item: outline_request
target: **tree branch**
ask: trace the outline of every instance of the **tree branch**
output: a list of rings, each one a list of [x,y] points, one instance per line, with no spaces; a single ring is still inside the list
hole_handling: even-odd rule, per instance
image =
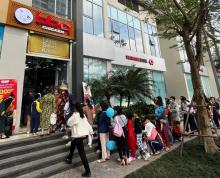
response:
[[[177,3],[177,0],[173,0],[173,1],[175,5],[179,10],[181,12],[185,19],[188,24],[192,24],[191,23],[190,19],[186,13],[180,5],[178,1]]]

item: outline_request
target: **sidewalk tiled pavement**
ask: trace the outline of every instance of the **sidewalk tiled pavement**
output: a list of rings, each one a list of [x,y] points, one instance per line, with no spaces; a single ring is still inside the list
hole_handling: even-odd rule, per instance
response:
[[[130,164],[132,165],[121,167],[117,161],[118,155],[117,153],[112,156],[110,161],[105,162],[100,164],[101,163],[94,162],[90,163],[90,168],[92,173],[92,177],[95,178],[122,178],[131,173],[144,166],[149,164],[154,161],[158,159],[162,156],[168,152],[164,152],[157,156],[150,156],[152,157],[148,160],[150,161],[137,160],[131,163],[133,164]],[[80,178],[82,173],[84,172],[84,168],[81,166],[76,168],[75,168],[59,174],[55,175],[49,178]],[[176,143],[172,148],[171,151],[175,149],[180,146],[180,143]],[[186,137],[185,140],[186,142],[196,137]]]

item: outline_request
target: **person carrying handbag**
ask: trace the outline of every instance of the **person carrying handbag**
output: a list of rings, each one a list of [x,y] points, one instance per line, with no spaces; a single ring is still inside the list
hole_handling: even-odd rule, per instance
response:
[[[88,122],[83,112],[82,105],[81,107],[80,103],[76,103],[75,108],[75,109],[72,116],[68,119],[67,125],[71,128],[72,139],[71,144],[69,155],[66,157],[65,161],[67,164],[71,164],[72,162],[73,155],[75,150],[75,147],[77,147],[78,152],[85,169],[85,171],[82,175],[82,177],[91,177],[91,173],[87,158],[85,153],[83,141],[88,135],[93,134],[93,131],[91,126]]]
[[[116,110],[116,114],[111,124],[113,128],[113,131],[115,136],[115,140],[117,145],[118,151],[120,157],[121,163],[121,165],[128,165],[129,163],[128,159],[129,157],[129,152],[127,140],[128,133],[127,128],[127,119],[125,115],[123,114],[122,113],[122,108],[120,107],[116,107],[115,110]]]

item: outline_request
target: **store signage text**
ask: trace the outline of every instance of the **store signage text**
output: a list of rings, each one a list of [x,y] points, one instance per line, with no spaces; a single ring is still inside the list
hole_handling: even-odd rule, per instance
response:
[[[152,59],[145,59],[137,57],[126,55],[126,59],[129,60],[135,61],[138,62],[148,63],[150,65],[154,65],[154,60]]]
[[[43,29],[59,33],[64,34],[65,34],[65,32],[68,34],[70,34],[71,28],[71,26],[62,22],[60,22],[56,20],[52,19],[53,18],[49,15],[45,16],[43,16],[41,12],[37,12],[36,15],[35,20],[36,18],[36,23],[42,25],[42,29]]]
[[[31,34],[33,35],[29,35],[28,42],[28,54],[32,54],[39,55],[47,57],[59,58],[60,59],[68,60],[70,56],[69,51],[69,43],[64,41],[59,40],[45,37],[43,36],[35,35]]]
[[[15,27],[41,33],[42,34],[46,34],[56,36],[70,40],[74,40],[74,30],[73,21],[63,18],[57,16],[52,14],[45,11],[40,10],[36,8],[25,5],[26,4],[19,3],[15,1],[9,1],[9,5],[7,19],[6,24]]]
[[[28,24],[32,23],[33,19],[33,15],[31,11],[29,9],[23,8],[17,8],[15,12],[15,17],[20,23],[24,24]]]

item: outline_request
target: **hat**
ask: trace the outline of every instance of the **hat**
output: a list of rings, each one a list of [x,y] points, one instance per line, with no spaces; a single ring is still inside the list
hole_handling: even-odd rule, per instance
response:
[[[189,100],[186,100],[188,99],[184,96],[182,96],[180,97],[181,101],[185,101],[189,102]]]
[[[62,82],[61,87],[60,85],[59,89],[64,90],[68,90],[68,87],[66,83]]]

